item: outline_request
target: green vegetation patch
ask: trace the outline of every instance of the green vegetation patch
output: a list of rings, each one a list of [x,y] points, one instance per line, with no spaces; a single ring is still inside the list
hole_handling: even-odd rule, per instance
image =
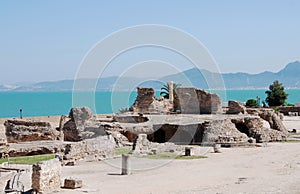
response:
[[[150,159],[198,159],[207,158],[207,156],[195,156],[197,155],[190,156],[178,155],[174,153],[161,153],[157,154],[153,154],[142,156]]]
[[[279,142],[293,143],[299,143],[300,142],[300,138],[299,140],[297,139],[292,139],[288,140],[284,140]]]
[[[124,147],[116,148],[115,151],[115,155],[118,155],[127,154],[131,151],[132,147],[130,146],[126,146],[128,147]]]
[[[40,155],[30,156],[20,157],[8,158],[4,158],[0,159],[0,164],[4,163],[5,162],[9,162],[11,164],[30,164],[28,165],[34,164],[38,162],[44,161],[47,160],[54,159],[55,157],[54,153],[49,155]]]

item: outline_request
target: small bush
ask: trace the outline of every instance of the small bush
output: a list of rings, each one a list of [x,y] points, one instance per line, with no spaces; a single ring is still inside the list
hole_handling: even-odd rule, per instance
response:
[[[249,99],[248,101],[247,99],[246,106],[249,107],[258,107],[259,106],[257,100],[253,99]]]

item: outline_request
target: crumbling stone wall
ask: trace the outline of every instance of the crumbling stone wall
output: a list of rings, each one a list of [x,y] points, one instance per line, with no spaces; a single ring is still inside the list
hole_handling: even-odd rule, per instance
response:
[[[27,141],[31,141],[50,140],[56,140],[60,139],[60,132],[53,128],[49,122],[38,121],[22,120],[6,120],[4,124],[6,132],[7,142],[12,143],[22,142]]]
[[[108,135],[104,136],[100,136],[96,138],[91,139],[87,139],[83,141],[79,142],[70,142],[66,143],[66,146],[64,155],[64,159],[67,160],[75,160],[84,159],[92,161],[101,160],[103,159],[112,157],[114,154],[114,148],[116,147],[116,143],[111,135]]]
[[[188,114],[212,114],[221,113],[222,111],[222,103],[220,97],[216,94],[212,94],[202,90],[191,87],[181,87],[183,88],[178,88],[176,89],[177,99],[177,103],[175,103],[175,105],[174,109],[179,110],[183,113]]]
[[[39,193],[51,193],[59,190],[61,186],[61,164],[58,159],[53,159],[51,160],[45,161],[37,163],[32,166],[32,188],[33,190],[38,192]]]
[[[139,134],[135,139],[133,145],[133,147],[131,153],[134,154],[148,154],[153,153],[154,150],[156,152],[154,153],[173,152],[178,152],[182,151],[182,147],[179,146],[173,143],[169,142],[162,143],[158,143],[152,142],[147,139],[147,134]]]
[[[7,143],[6,139],[0,137],[0,158],[2,158],[6,157],[6,153],[7,155],[9,150],[9,145]]]
[[[145,112],[149,112],[151,104],[155,101],[155,92],[153,88],[139,88],[138,86],[137,91],[137,97],[133,105],[130,109],[130,110],[134,112],[138,112],[142,113]]]
[[[139,88],[138,86],[137,91],[138,95],[134,103],[130,108],[129,110],[134,112],[143,113],[165,113],[173,111],[173,102],[166,100],[162,97],[158,99],[155,98],[155,92],[153,88]]]
[[[281,106],[283,107],[278,107],[279,111],[285,115],[289,115],[289,113],[298,113],[298,116],[300,116],[300,107],[292,106]]]

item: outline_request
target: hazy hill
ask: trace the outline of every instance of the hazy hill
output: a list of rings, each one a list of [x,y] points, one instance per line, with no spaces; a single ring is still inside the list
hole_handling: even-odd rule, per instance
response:
[[[209,88],[212,89],[218,89],[219,83],[224,81],[225,89],[266,89],[275,80],[282,82],[285,88],[300,89],[300,61],[296,61],[286,65],[283,69],[275,73],[266,71],[258,74],[238,73],[225,73],[220,75],[206,70],[200,70],[195,68],[176,74],[165,76],[156,81],[150,80],[151,81],[146,81],[141,78],[128,77],[122,78],[116,77],[110,77],[102,78],[99,80],[85,79],[79,80],[84,89],[88,85],[90,90],[94,90],[95,86],[97,91],[109,91],[113,90],[117,91],[134,90],[137,86],[146,87],[152,87],[156,89],[160,89],[162,85],[162,82],[173,81],[177,83],[180,83],[184,86],[193,86],[205,89]],[[42,82],[33,84],[17,86],[0,85],[0,91],[4,92],[7,91],[72,91],[74,80],[61,80],[63,81],[47,82]]]

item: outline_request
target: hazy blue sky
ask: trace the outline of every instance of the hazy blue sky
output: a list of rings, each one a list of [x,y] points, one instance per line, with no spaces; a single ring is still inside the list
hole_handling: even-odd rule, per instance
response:
[[[191,1],[159,0],[145,1],[139,0],[135,1],[67,0],[18,0],[0,0],[0,65],[1,69],[0,84],[9,83],[67,79],[73,79],[81,61],[89,49],[97,42],[114,31],[130,26],[142,24],[160,24],[173,26],[191,34],[201,41],[215,58],[222,72],[244,72],[255,73],[263,71],[278,71],[288,63],[300,59],[300,0],[251,0],[245,1],[235,0],[218,1],[211,0],[203,1],[199,0]]]

